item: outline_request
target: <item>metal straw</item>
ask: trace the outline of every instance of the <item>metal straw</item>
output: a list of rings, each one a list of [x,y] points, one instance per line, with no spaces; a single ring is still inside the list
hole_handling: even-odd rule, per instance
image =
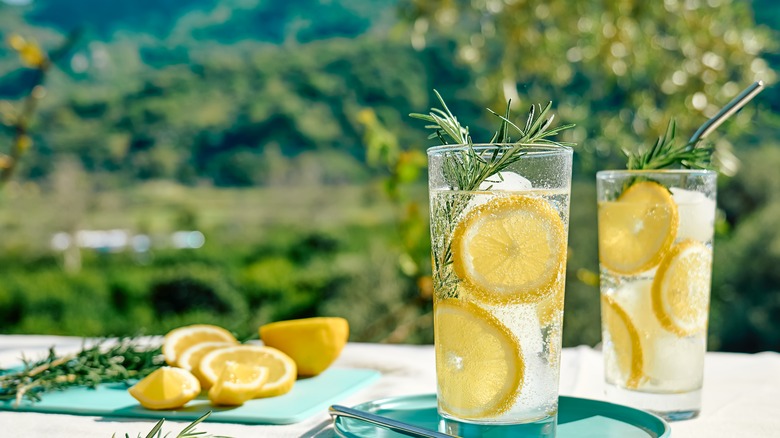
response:
[[[329,409],[329,414],[333,417],[339,416],[358,420],[370,423],[396,432],[408,436],[420,438],[453,438],[453,436],[447,434],[429,430],[393,419],[362,411],[338,405],[332,405]]]
[[[689,142],[691,146],[700,140],[706,137],[718,127],[727,119],[744,106],[765,88],[763,81],[756,81],[744,90],[727,104],[714,116],[708,120],[694,133]]]

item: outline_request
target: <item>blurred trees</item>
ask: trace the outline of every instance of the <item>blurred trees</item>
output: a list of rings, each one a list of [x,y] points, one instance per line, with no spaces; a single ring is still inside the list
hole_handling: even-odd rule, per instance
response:
[[[624,166],[621,150],[648,143],[663,132],[670,117],[676,118],[679,132],[689,136],[702,123],[746,86],[756,80],[774,82],[775,74],[762,57],[764,51],[776,48],[768,30],[755,25],[750,3],[739,0],[671,0],[650,2],[634,0],[619,0],[604,2],[556,0],[402,0],[402,13],[411,24],[411,42],[417,49],[451,40],[457,47],[458,60],[472,69],[476,76],[476,95],[500,109],[508,98],[521,107],[552,100],[561,119],[578,125],[565,139],[580,143],[577,155],[580,175],[591,175],[600,168]],[[730,139],[718,135],[717,146],[730,171],[733,165],[729,159]],[[731,127],[745,129],[752,116],[750,111],[733,117]]]

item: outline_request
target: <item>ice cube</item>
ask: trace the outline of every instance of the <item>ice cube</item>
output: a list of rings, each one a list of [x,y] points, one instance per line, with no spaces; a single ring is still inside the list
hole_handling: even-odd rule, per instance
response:
[[[715,200],[707,197],[704,193],[673,187],[671,190],[673,198],[678,207],[679,219],[679,224],[677,240],[689,238],[704,242],[710,241],[713,237],[716,205]]]
[[[480,184],[479,190],[517,191],[522,191],[529,190],[533,187],[530,181],[517,173],[509,171],[504,171],[492,175]]]

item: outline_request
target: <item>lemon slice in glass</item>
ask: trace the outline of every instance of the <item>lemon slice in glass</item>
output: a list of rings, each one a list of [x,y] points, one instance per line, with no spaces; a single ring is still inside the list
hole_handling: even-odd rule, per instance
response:
[[[631,389],[637,388],[643,377],[644,360],[641,342],[638,331],[625,310],[613,299],[603,294],[601,309],[604,329],[608,338],[604,342],[611,342],[615,362],[624,382],[625,387]]]
[[[660,184],[650,181],[642,181],[633,184],[622,193],[616,201],[600,202],[598,210],[598,226],[599,258],[603,266],[616,273],[626,275],[634,275],[648,270],[659,264],[674,242],[679,222],[678,209],[668,189]]]
[[[222,374],[227,363],[232,362],[268,368],[269,374],[268,379],[254,396],[255,398],[276,396],[290,392],[296,380],[297,372],[296,364],[289,356],[274,348],[256,345],[239,345],[212,351],[204,356],[200,364],[200,371],[203,377],[213,386]]]
[[[180,368],[166,366],[157,369],[127,390],[145,408],[154,410],[175,409],[181,407],[199,395],[201,388],[198,380],[190,372]]]
[[[563,274],[566,252],[566,235],[564,223],[554,208],[544,199],[522,195],[513,195],[496,198],[471,210],[458,224],[453,234],[452,244],[454,272],[461,278],[466,289],[472,291],[477,300],[491,304],[536,303],[550,294],[557,279]]]
[[[269,368],[230,361],[226,363],[220,376],[208,392],[208,396],[211,402],[216,405],[238,406],[255,397],[269,378]]]
[[[436,303],[434,329],[438,386],[440,403],[445,411],[459,418],[474,419],[494,417],[506,412],[511,406],[522,386],[525,368],[518,341],[501,322],[475,304],[456,299],[446,299]]]
[[[688,239],[676,245],[668,254],[659,267],[652,285],[652,302],[653,312],[662,326],[667,330],[681,337],[690,336],[706,330],[708,317],[709,299],[712,258],[712,252],[708,247],[699,241]]]
[[[205,324],[196,324],[180,327],[172,330],[166,334],[163,341],[162,352],[167,363],[172,366],[179,366],[178,361],[183,352],[194,345],[204,342],[227,342],[233,344],[238,344],[236,338],[228,331],[221,327]]]

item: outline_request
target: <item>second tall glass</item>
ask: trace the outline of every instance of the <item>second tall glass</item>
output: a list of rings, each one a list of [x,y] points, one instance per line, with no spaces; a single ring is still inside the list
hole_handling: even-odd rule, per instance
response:
[[[700,411],[712,265],[712,249],[716,204],[716,172],[703,170],[660,170],[656,171],[605,171],[597,173],[598,221],[603,347],[608,399],[655,412],[670,420],[693,418]]]
[[[538,436],[554,436],[557,404],[572,161],[572,148],[497,144],[441,146],[428,149],[434,289],[434,327],[439,412],[443,418],[442,431],[464,436],[490,436],[496,429],[503,430],[498,436],[517,436],[516,427],[533,426]],[[480,163],[499,163],[503,158],[512,163],[492,175],[489,166]],[[493,432],[486,433],[484,426],[489,426]]]

